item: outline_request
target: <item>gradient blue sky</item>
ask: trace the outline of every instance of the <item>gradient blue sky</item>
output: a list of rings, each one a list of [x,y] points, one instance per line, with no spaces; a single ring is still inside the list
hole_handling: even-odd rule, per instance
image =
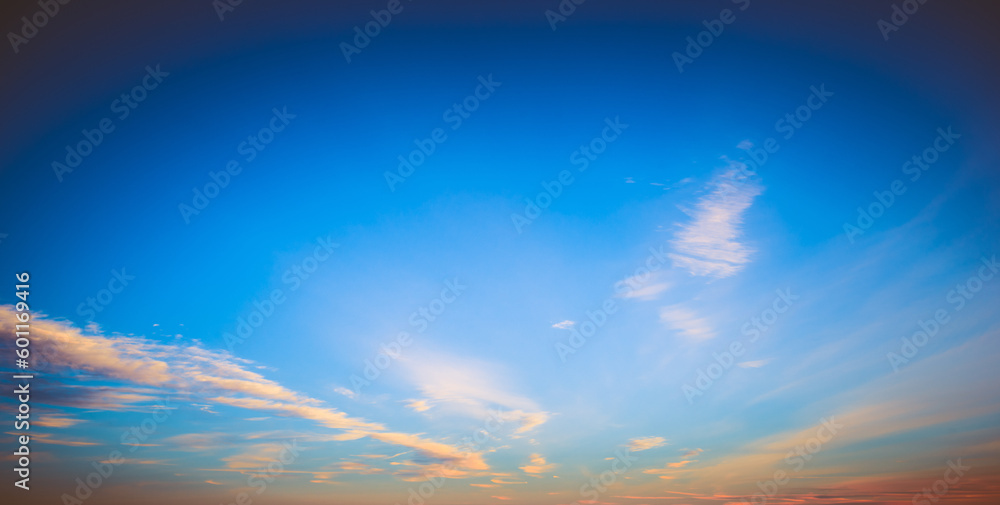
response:
[[[987,503],[996,496],[998,435],[996,283],[988,282],[959,312],[947,296],[997,253],[997,35],[982,4],[928,2],[885,42],[875,23],[891,14],[891,2],[844,5],[711,2],[617,4],[586,1],[553,32],[543,14],[558,2],[411,3],[349,64],[338,47],[383,4],[243,3],[220,22],[208,1],[161,6],[69,4],[17,54],[3,53],[8,116],[4,133],[1,261],[7,271],[30,270],[37,330],[53,347],[53,370],[37,383],[39,415],[65,420],[40,424],[37,496],[61,496],[118,442],[122,430],[145,420],[165,394],[177,407],[92,501],[124,504],[141,489],[146,503],[175,503],[178,498],[229,503],[247,488],[247,474],[284,442],[295,439],[303,452],[255,503],[404,503],[422,473],[453,463],[458,469],[428,503],[568,503],[589,499],[580,486],[607,469],[615,451],[630,447],[639,460],[596,500],[601,503],[680,503],[683,497],[726,503],[749,497],[827,417],[847,425],[772,501],[904,503],[939,477],[950,458],[973,463],[962,503]],[[149,64],[170,74],[73,172],[57,179],[50,165],[104,117],[119,94],[140,82]],[[296,116],[188,225],[177,208],[238,154],[239,143],[268,123],[276,107]],[[895,371],[886,356],[940,308],[953,317],[909,363]],[[670,58],[725,8],[735,9],[736,20],[681,73]],[[383,175],[437,127],[449,138],[392,192]],[[564,169],[575,181],[520,234],[510,219]],[[897,178],[908,188],[864,234],[849,240],[843,228]],[[682,391],[734,341],[745,343],[746,354],[691,403]],[[414,341],[359,395],[350,382],[402,330]],[[231,346],[224,339],[275,288],[288,297],[246,342]],[[503,84],[456,130],[441,115],[489,76]],[[571,161],[572,153],[601,133],[608,117],[629,125],[583,173]],[[617,308],[605,325],[564,361],[556,350],[607,299]],[[760,339],[750,344],[742,326],[771,306],[779,288],[799,297]],[[962,135],[916,182],[902,165],[932,145],[941,127]],[[774,129],[776,122],[806,103],[814,85],[834,93],[790,139]],[[467,288],[421,333],[409,321],[455,278]],[[77,308],[123,269],[135,278],[102,311],[88,318]],[[296,289],[282,279],[327,237],[340,246]],[[450,453],[483,424],[490,408],[508,412],[511,420],[475,451]],[[652,247],[671,258],[628,297],[614,288],[645,263]],[[731,177],[769,137],[781,146],[751,178]],[[33,8],[27,3],[3,25],[12,31]]]

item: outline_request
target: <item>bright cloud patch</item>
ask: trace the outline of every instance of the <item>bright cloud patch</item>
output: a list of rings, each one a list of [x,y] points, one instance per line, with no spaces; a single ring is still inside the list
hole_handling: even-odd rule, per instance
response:
[[[715,334],[708,319],[700,317],[693,311],[678,304],[661,308],[660,314],[660,320],[670,328],[693,340],[702,340],[712,338]]]
[[[627,446],[630,452],[635,452],[647,450],[666,445],[666,440],[662,437],[645,437],[641,438],[635,438],[630,440]]]
[[[763,189],[760,185],[742,175],[742,171],[732,165],[739,162],[732,162],[728,170],[714,178],[708,185],[708,194],[700,199],[693,209],[687,213],[693,218],[689,223],[683,224],[671,243],[674,251],[670,256],[676,266],[686,269],[693,275],[723,278],[739,272],[750,260],[752,250],[738,240],[742,234],[743,215]]]
[[[549,472],[557,466],[554,464],[549,464],[543,456],[539,454],[531,454],[531,461],[529,465],[521,466],[520,469],[529,474],[540,474]]]
[[[415,357],[400,360],[408,370],[414,384],[425,398],[410,400],[409,406],[414,409],[435,406],[446,412],[485,421],[490,416],[500,417],[504,424],[514,422],[513,436],[518,437],[546,422],[551,415],[541,410],[534,401],[508,390],[504,370],[486,362],[453,356],[426,353]]]

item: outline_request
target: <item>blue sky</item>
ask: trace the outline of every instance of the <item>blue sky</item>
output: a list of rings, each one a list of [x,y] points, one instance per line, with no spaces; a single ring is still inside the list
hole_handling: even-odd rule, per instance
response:
[[[997,286],[990,280],[998,243],[995,102],[990,96],[997,46],[981,18],[950,5],[927,3],[885,41],[875,23],[893,12],[886,5],[777,7],[753,1],[745,11],[733,1],[677,5],[584,3],[553,31],[543,13],[558,3],[471,6],[410,3],[349,63],[338,48],[384,4],[330,7],[308,2],[279,7],[244,3],[220,21],[208,4],[111,11],[72,4],[6,63],[19,78],[5,83],[18,124],[5,133],[2,263],[11,271],[30,271],[37,348],[50,362],[38,383],[38,496],[74,494],[74,480],[116,448],[129,453],[90,501],[125,503],[141,488],[168,502],[184,498],[232,503],[242,493],[273,503],[404,503],[429,475],[445,475],[427,503],[672,503],[749,501],[776,469],[793,475],[769,501],[907,503],[958,458],[976,468],[949,498],[971,504],[995,495],[998,406],[995,384]],[[51,165],[107,116],[116,126],[72,172],[56,176]],[[728,7],[736,19],[680,73],[671,58]],[[120,94],[141,83],[149,65],[168,74],[124,120],[109,108]],[[390,187],[384,177],[439,127],[447,136],[405,180]],[[845,425],[799,470],[784,457],[832,418]],[[567,171],[573,178],[530,223],[518,230],[511,218]],[[949,321],[904,363],[889,357],[941,310]],[[294,440],[300,450],[261,494],[248,480]],[[897,180],[901,191],[861,235],[844,231]],[[402,333],[406,345],[362,388],[354,378]],[[242,342],[229,338],[272,294],[282,300]],[[230,181],[195,216],[182,213],[214,175]],[[593,483],[626,448],[637,459],[600,492]],[[168,411],[142,446],[120,440],[121,432]],[[283,126],[251,160],[241,142],[276,123]],[[903,165],[929,148],[936,161],[915,181]],[[570,354],[560,352],[589,319],[605,321]],[[496,411],[503,422],[483,441],[463,445]],[[129,282],[97,309],[86,309],[88,296],[97,299],[120,276]],[[461,102],[479,104],[457,127],[445,112]],[[779,122],[797,111],[810,116],[789,137]],[[582,171],[574,152],[606,145]],[[728,366],[712,383],[698,377],[719,362]],[[983,287],[958,303],[956,284]],[[763,164],[751,162],[767,146],[777,146]],[[756,340],[746,328],[770,320]],[[4,304],[0,316],[12,325],[14,309]],[[220,175],[236,159],[240,172]],[[55,91],[54,78],[73,82]]]

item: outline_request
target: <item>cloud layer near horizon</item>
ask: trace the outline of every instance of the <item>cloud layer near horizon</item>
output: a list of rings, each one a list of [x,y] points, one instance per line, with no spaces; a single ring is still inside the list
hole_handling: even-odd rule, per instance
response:
[[[136,402],[147,402],[155,399],[154,393],[195,395],[208,402],[314,421],[324,427],[342,431],[332,437],[336,440],[351,440],[365,437],[414,450],[432,464],[449,464],[459,470],[488,470],[482,451],[473,451],[428,439],[415,434],[391,432],[382,424],[351,416],[318,400],[289,389],[247,368],[253,362],[233,356],[229,352],[210,350],[195,344],[169,344],[134,336],[104,335],[95,324],[83,331],[65,320],[53,319],[37,312],[32,320],[32,347],[34,362],[44,366],[43,372],[56,373],[63,371],[83,372],[99,378],[115,380],[149,388],[144,394],[122,393],[102,396],[104,404],[91,404],[87,407],[105,410],[115,410]],[[0,325],[11,328],[16,322],[13,306],[0,304]],[[11,334],[2,344],[7,347],[13,346]]]

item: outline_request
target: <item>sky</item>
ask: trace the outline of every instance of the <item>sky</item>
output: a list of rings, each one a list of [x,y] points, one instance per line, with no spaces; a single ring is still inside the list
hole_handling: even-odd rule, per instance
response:
[[[0,305],[5,467],[23,467],[15,450],[30,448],[30,480],[7,471],[1,494],[26,504],[399,504],[650,505],[996,503],[1000,495],[1000,316],[998,102],[997,8],[983,2],[841,2],[453,1],[76,3],[9,2],[3,7],[2,92],[8,119],[1,127],[0,263],[8,284]],[[23,312],[30,316],[28,367],[19,369],[15,328]],[[31,407],[27,427],[14,417],[25,402]],[[30,402],[13,392],[30,383]]]

